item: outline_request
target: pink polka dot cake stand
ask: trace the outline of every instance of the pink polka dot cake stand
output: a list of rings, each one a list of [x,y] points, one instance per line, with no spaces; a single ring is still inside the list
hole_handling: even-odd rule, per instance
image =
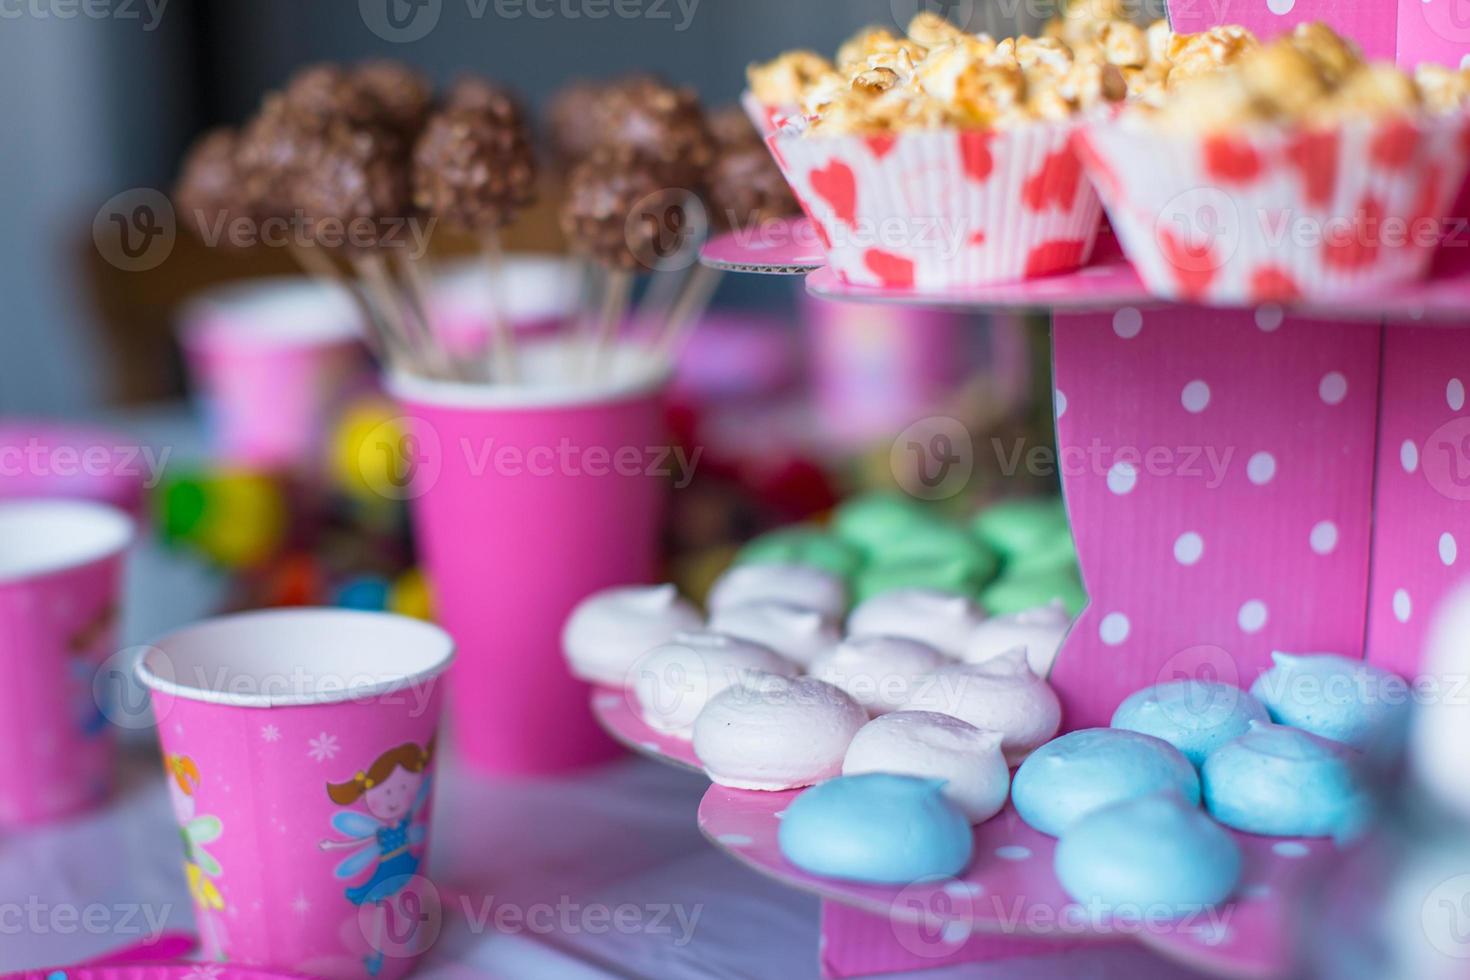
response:
[[[736,229],[711,239],[701,250],[700,261],[707,266],[726,271],[762,274],[789,275],[801,274],[823,266],[825,261],[817,236],[809,220],[804,217],[774,219],[753,226]]]
[[[625,747],[641,755],[679,768],[691,770],[703,774],[703,769],[694,755],[691,742],[671,737],[648,726],[639,714],[636,701],[631,691],[600,686],[591,693],[591,707],[595,718],[605,731]]]
[[[886,970],[927,969],[1070,945],[1137,940],[1164,954],[1219,975],[1264,978],[1282,976],[1288,968],[1295,918],[1291,897],[1300,894],[1304,884],[1335,861],[1339,850],[1330,841],[1281,839],[1235,834],[1246,856],[1242,883],[1233,902],[1171,919],[1158,910],[1141,909],[1107,918],[1068,899],[1051,868],[1056,841],[1026,826],[1012,808],[975,828],[974,859],[961,877],[897,886],[870,885],[813,876],[789,863],[780,852],[777,838],[782,814],[799,792],[769,793],[742,791],[713,785],[702,800],[698,816],[700,829],[710,841],[744,864],[783,883],[825,898],[823,970],[837,976],[869,972],[876,961]],[[854,941],[863,952],[854,958]]]

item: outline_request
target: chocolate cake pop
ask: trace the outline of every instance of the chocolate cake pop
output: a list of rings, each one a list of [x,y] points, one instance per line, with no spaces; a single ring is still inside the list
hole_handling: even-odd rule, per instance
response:
[[[502,227],[512,219],[516,211],[534,198],[535,170],[530,140],[509,99],[488,101],[483,108],[450,107],[431,116],[414,149],[412,165],[413,198],[417,206],[461,230],[476,231]]]
[[[242,215],[242,199],[236,155],[239,140],[237,132],[230,128],[216,128],[205,133],[193,144],[186,155],[174,193],[174,201],[183,222],[205,242],[229,244],[229,236],[219,234],[232,219]]]
[[[336,64],[323,63],[309,66],[299,71],[289,79],[282,93],[286,105],[291,111],[304,117],[304,121],[321,125],[342,119],[355,123],[379,123],[383,110],[378,101],[353,73]]]
[[[361,245],[391,230],[385,219],[404,217],[411,211],[410,189],[401,139],[381,126],[351,124],[341,120],[316,133],[302,133],[301,157],[306,164],[294,186],[293,200],[305,215],[310,235],[327,245],[334,243],[323,239],[322,232],[336,232],[335,224],[339,223],[350,231],[352,244]]]
[[[431,84],[421,73],[400,62],[383,59],[360,63],[352,70],[351,79],[364,97],[373,104],[377,121],[398,133],[410,143],[421,131],[432,109],[433,95]]]
[[[672,185],[693,189],[700,187],[715,156],[715,141],[697,97],[691,89],[673,87],[659,81],[645,79],[616,87],[607,94],[601,109],[607,126],[602,145],[623,156],[637,159]]]
[[[513,120],[520,127],[529,129],[528,117],[521,101],[514,91],[509,88],[479,76],[463,75],[456,78],[444,94],[443,103],[446,108],[464,108],[490,112],[497,118]]]
[[[618,91],[652,85],[665,85],[660,79],[650,73],[634,73],[616,79],[592,81],[575,80],[562,87],[551,99],[546,114],[546,127],[554,156],[560,165],[569,169],[608,141],[611,133],[607,109],[609,98]]]
[[[561,227],[575,251],[608,268],[628,272],[655,265],[660,255],[667,253],[670,234],[676,235],[683,216],[674,200],[665,201],[660,195],[672,189],[650,166],[603,147],[574,168],[568,179],[568,193],[561,212]],[[666,204],[675,210],[668,215]]]
[[[788,184],[763,143],[755,141],[722,149],[708,173],[707,180],[712,223],[719,228],[743,227],[780,217],[790,216],[800,211]]]

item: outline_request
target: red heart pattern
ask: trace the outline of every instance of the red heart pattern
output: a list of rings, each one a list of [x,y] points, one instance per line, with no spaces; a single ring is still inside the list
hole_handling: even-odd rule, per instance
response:
[[[1186,242],[1165,225],[1159,225],[1157,240],[1180,298],[1192,301],[1204,298],[1219,272],[1220,262],[1212,246],[1208,243]]]
[[[1306,131],[1296,136],[1286,147],[1286,159],[1297,169],[1303,181],[1304,193],[1307,203],[1319,207],[1326,207],[1331,203],[1337,185],[1341,138],[1337,131]]]
[[[873,155],[875,159],[881,160],[890,152],[894,145],[897,137],[893,134],[876,134],[865,137],[865,141]]]
[[[900,256],[878,249],[868,249],[864,256],[864,264],[868,270],[878,277],[882,286],[891,289],[912,289],[914,284],[914,262]]]
[[[1025,181],[1022,191],[1022,199],[1026,206],[1034,211],[1041,212],[1052,206],[1061,211],[1069,211],[1075,201],[1081,179],[1082,167],[1081,162],[1068,144],[1047,156],[1039,170]]]
[[[826,167],[813,169],[808,176],[813,191],[825,200],[839,220],[854,228],[857,202],[857,191],[855,178],[852,169],[840,161],[832,159]]]
[[[967,177],[981,184],[990,177],[994,168],[994,159],[990,149],[990,145],[992,134],[988,131],[971,131],[962,131],[958,137],[959,147],[963,169]]]
[[[1087,243],[1080,240],[1051,240],[1038,245],[1028,253],[1025,265],[1025,278],[1037,278],[1077,269],[1082,263],[1082,259]]]
[[[1206,172],[1210,177],[1223,184],[1244,185],[1251,183],[1261,175],[1264,165],[1260,155],[1248,141],[1218,134],[1206,137],[1203,148],[1203,155]]]

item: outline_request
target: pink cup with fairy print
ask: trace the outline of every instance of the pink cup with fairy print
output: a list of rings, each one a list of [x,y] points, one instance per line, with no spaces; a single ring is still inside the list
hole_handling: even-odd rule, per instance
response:
[[[181,838],[183,866],[204,951],[212,959],[332,978],[403,977],[439,936],[439,898],[424,874],[432,787],[438,767],[441,675],[453,658],[453,640],[434,624],[384,613],[309,608],[259,611],[217,618],[171,633],[145,649],[138,676],[149,689],[164,756],[165,775]]]
[[[134,520],[116,508],[88,501],[45,499],[0,502],[0,662],[8,677],[0,691],[0,736],[7,748],[8,763],[0,769],[0,828],[38,824],[87,810],[106,800],[112,784],[114,752],[113,732],[94,689],[94,678],[103,661],[114,652],[124,552],[134,536]]]

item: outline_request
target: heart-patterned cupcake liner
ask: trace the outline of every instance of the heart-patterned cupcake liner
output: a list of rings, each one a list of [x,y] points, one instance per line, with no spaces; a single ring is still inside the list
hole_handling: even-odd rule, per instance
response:
[[[1127,255],[1151,292],[1164,297],[1198,303],[1247,304],[1341,297],[1423,279],[1446,230],[1445,218],[1470,166],[1470,143],[1462,116],[1351,121],[1331,128],[1245,127],[1233,133],[1181,134],[1163,132],[1136,117],[1094,123],[1078,134],[1077,146]]]
[[[921,292],[1043,276],[1073,270],[1088,260],[1099,228],[1102,205],[1070,143],[1074,126],[1042,122],[1005,130],[918,130],[879,135],[812,136],[804,134],[795,120],[767,138],[775,158],[820,236],[833,274],[846,283]]]

